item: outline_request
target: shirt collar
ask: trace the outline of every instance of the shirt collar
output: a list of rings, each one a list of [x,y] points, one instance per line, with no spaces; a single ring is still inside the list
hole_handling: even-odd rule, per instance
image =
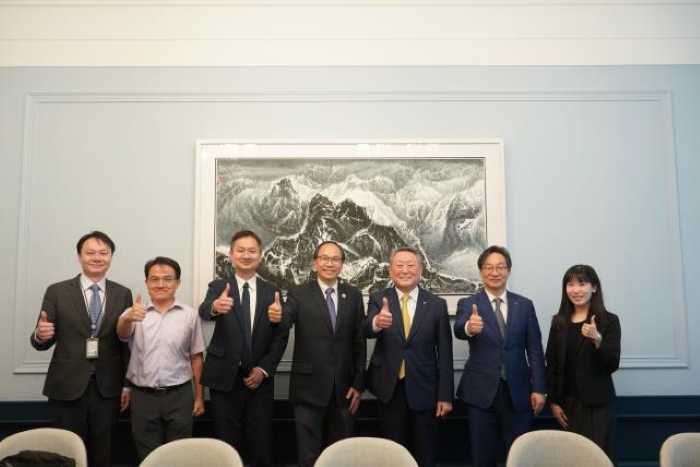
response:
[[[324,283],[319,279],[320,280],[317,280],[319,286],[324,293],[324,295],[327,288],[328,290],[329,286]],[[337,297],[338,289],[338,282],[337,279],[334,285],[330,286],[334,291],[334,293]]]
[[[487,295],[489,299],[489,302],[492,303],[495,298],[500,298],[503,303],[507,303],[507,290],[506,290],[499,296],[491,294],[488,290],[488,289],[484,288],[484,290]]]
[[[253,276],[253,278],[246,280],[241,278],[237,275],[236,274],[235,278],[238,285],[238,288],[241,292],[246,281],[249,285],[249,290],[253,292],[256,288],[257,280],[257,276]]]
[[[176,309],[183,309],[183,306],[181,302],[177,301],[177,298],[173,303],[167,311],[168,312],[169,312]],[[155,306],[151,300],[149,300],[146,306],[146,310],[149,311],[157,311],[156,307]]]
[[[94,282],[83,274],[81,274],[80,277],[81,286],[83,291],[87,292],[95,282]],[[106,292],[106,276],[96,283],[99,287],[102,292]]]
[[[410,299],[417,303],[418,300],[419,290],[419,286],[415,286],[408,294]],[[405,292],[402,291],[394,287],[398,297],[400,301],[401,299],[405,293]]]

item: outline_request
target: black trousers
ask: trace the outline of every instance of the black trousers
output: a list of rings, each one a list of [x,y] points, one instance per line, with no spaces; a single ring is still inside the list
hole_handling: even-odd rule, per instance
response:
[[[386,404],[378,402],[378,408],[383,436],[404,446],[410,451],[420,467],[430,467],[435,466],[436,458],[438,421],[436,416],[437,400],[434,409],[418,411],[411,410],[407,403],[405,391],[405,381],[400,379],[391,398]]]
[[[327,406],[322,408],[314,407],[301,404],[294,404],[295,428],[297,439],[298,463],[299,467],[312,467],[323,449],[337,441],[350,437],[353,429],[354,418],[349,412],[348,405],[342,402],[338,403],[334,394]]]
[[[162,394],[148,392],[135,387],[132,391],[131,409],[132,431],[132,437],[139,461],[143,461],[154,449],[168,442],[192,437],[194,400],[191,384],[185,384]]]
[[[242,377],[238,377],[233,389],[227,392],[210,389],[211,404],[216,433],[217,437],[233,446],[240,454],[246,460],[254,467],[268,467],[273,465],[272,446],[272,424],[274,400],[274,389],[273,378],[265,378],[257,389],[249,389],[244,385]]]
[[[107,467],[111,465],[111,446],[112,438],[119,412],[120,397],[108,398],[101,396],[95,382],[91,380],[81,398],[71,401],[65,401],[53,399],[49,399],[49,407],[54,427],[68,430],[80,435],[86,447],[89,467]]]

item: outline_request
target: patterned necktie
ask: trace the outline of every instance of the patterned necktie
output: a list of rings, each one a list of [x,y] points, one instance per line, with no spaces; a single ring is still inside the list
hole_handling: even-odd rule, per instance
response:
[[[501,298],[495,298],[493,302],[494,304],[494,311],[499,327],[502,338],[505,342],[506,334],[506,325],[505,320],[500,307],[501,302]],[[505,361],[503,361],[501,368],[501,379],[506,380],[506,374]]]
[[[408,311],[408,304],[409,296],[408,294],[404,294],[401,299],[401,309],[404,332],[405,339],[407,339],[410,331],[410,317]],[[404,379],[406,375],[406,369],[405,360],[402,360],[398,375],[398,379]]]
[[[92,295],[89,304],[89,313],[92,325],[93,335],[96,332],[99,318],[101,313],[102,306],[100,296],[99,294],[100,288],[97,284],[93,284],[90,288]]]
[[[243,286],[243,289],[241,301],[241,316],[243,328],[244,345],[242,358],[241,361],[241,365],[245,375],[247,376],[253,366],[252,357],[252,343],[251,326],[249,285],[246,281]]]
[[[334,292],[334,288],[327,288],[325,291],[327,304],[333,330],[335,330],[337,316],[334,302],[332,296]]]

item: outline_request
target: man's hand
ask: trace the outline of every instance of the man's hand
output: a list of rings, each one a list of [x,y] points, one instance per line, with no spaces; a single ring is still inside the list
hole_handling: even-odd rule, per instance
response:
[[[261,368],[256,366],[251,371],[249,375],[243,380],[246,387],[250,389],[257,389],[264,380],[265,376]]]
[[[268,308],[268,316],[271,323],[275,324],[280,322],[282,318],[282,306],[280,300],[279,292],[275,292],[275,300]]]
[[[128,322],[141,322],[145,319],[146,313],[146,308],[141,302],[142,299],[141,294],[137,294],[134,305],[131,308],[124,316],[124,319]]]
[[[226,314],[233,308],[234,304],[233,299],[229,297],[230,289],[231,288],[230,283],[227,283],[225,288],[221,295],[212,304],[212,310],[217,314]]]
[[[386,329],[391,327],[393,319],[392,315],[389,310],[389,306],[388,301],[385,296],[383,299],[383,305],[378,315],[376,315],[374,322],[375,326],[381,329]]]
[[[453,407],[451,402],[445,401],[438,401],[437,405],[436,416],[439,417],[443,417],[447,415],[447,414],[451,412]]]
[[[550,408],[555,418],[563,429],[568,430],[568,419],[566,415],[561,406],[555,403],[551,403]]]
[[[124,412],[129,408],[131,399],[131,390],[126,388],[123,388],[121,393],[120,404],[120,412]]]
[[[349,410],[350,414],[354,415],[357,411],[359,409],[361,393],[357,389],[350,387],[346,395],[346,399],[350,399]]]
[[[545,404],[545,397],[542,393],[533,392],[530,397],[531,401],[531,407],[536,418],[539,415]]]
[[[194,405],[193,409],[192,414],[194,417],[198,417],[204,414],[205,410],[204,399],[202,398],[196,398],[194,402]]]
[[[473,336],[478,334],[482,332],[483,328],[483,319],[479,316],[477,306],[476,304],[472,304],[472,312],[470,317],[468,321],[466,330],[469,335]]]
[[[36,337],[40,341],[46,341],[54,337],[55,333],[55,329],[54,324],[48,321],[48,315],[43,309],[40,313],[39,321],[38,321],[35,333]]]

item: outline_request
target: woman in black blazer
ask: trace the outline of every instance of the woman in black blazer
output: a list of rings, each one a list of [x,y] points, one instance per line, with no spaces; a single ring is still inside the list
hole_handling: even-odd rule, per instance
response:
[[[616,396],[611,374],[619,368],[621,331],[618,317],[605,309],[600,281],[594,269],[587,265],[575,265],[567,270],[562,280],[562,296],[559,312],[553,318],[546,350],[548,393],[548,403],[554,416],[563,429],[583,435],[592,440],[605,451],[614,464],[616,463],[616,418],[614,403]]]

